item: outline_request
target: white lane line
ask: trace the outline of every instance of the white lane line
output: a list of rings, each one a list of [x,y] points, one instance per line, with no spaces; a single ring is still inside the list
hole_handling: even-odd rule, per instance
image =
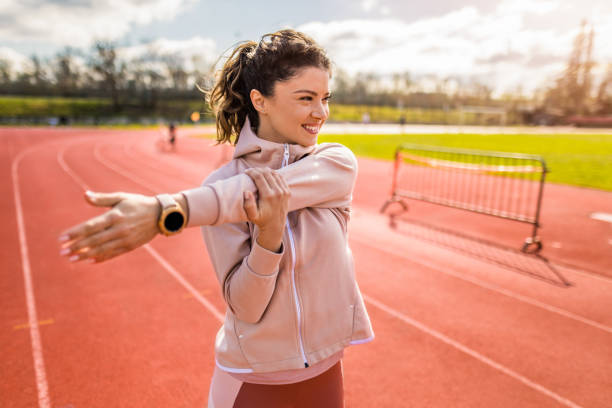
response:
[[[156,158],[149,156],[145,153],[141,152],[136,155],[129,153],[134,150],[133,148],[136,143],[134,143],[129,146],[129,149],[125,143],[123,148],[124,154],[132,160],[138,160],[140,164],[138,165],[146,166],[154,170],[158,173],[160,168],[159,164],[160,160]],[[191,180],[186,179],[182,176],[182,172],[178,171],[177,170],[178,174],[171,174],[167,172],[163,174],[170,178],[175,180],[179,180],[183,181],[189,185],[198,185]],[[158,162],[157,165],[152,165],[151,161],[155,159]],[[167,163],[163,168],[167,169],[170,167]],[[144,160],[140,157],[146,156]]]
[[[612,327],[607,326],[597,322],[565,310],[534,299],[508,290],[482,280],[455,272],[449,269],[442,269],[432,263],[422,259],[417,260],[413,257],[409,257],[399,252],[395,252],[382,246],[374,244],[370,241],[359,238],[355,238],[355,235],[351,235],[351,240],[355,240],[361,244],[408,260],[413,263],[472,283],[483,288],[499,293],[503,294],[514,299],[543,309],[548,311],[577,321],[590,326],[607,332],[612,334]]]
[[[612,223],[612,214],[608,213],[599,212],[595,212],[590,215],[590,218],[597,220],[603,221],[605,222]]]
[[[373,298],[364,294],[364,299],[369,303],[392,316],[393,316],[405,323],[414,327],[458,350],[503,373],[521,382],[531,388],[544,394],[562,404],[569,407],[576,408],[581,408],[581,406],[561,396],[541,385],[523,376],[499,363],[456,341],[435,330],[432,329]]]
[[[68,175],[72,177],[75,182],[80,185],[83,190],[89,190],[88,185],[75,173],[72,170],[65,162],[64,155],[65,151],[75,143],[71,143],[62,149],[58,151],[57,156],[57,160],[61,167]]]
[[[163,267],[169,273],[185,288],[208,310],[222,323],[225,319],[225,315],[218,310],[215,306],[198,292],[172,265],[148,244],[145,244],[144,247]]]
[[[159,191],[159,190],[147,182],[135,176],[126,174],[127,171],[118,167],[101,157],[100,151],[100,145],[99,143],[94,146],[94,157],[101,163],[115,172],[126,178],[127,178],[140,185],[146,188],[155,194]]]
[[[38,395],[38,404],[40,408],[50,408],[51,404],[48,389],[42,346],[39,329],[35,298],[33,289],[26,232],[22,206],[18,172],[19,164],[22,158],[34,148],[30,148],[20,153],[13,161],[11,169],[12,179],[14,187],[14,198],[16,211],[21,257],[26,299],[32,351]],[[35,146],[39,148],[42,146]]]

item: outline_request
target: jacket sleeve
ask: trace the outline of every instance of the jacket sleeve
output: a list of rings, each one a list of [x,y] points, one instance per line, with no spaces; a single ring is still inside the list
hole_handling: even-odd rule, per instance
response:
[[[282,245],[280,253],[272,252],[258,245],[255,238],[251,239],[249,227],[247,223],[225,224],[217,226],[206,226],[202,228],[203,237],[214,269],[221,287],[224,300],[234,315],[240,320],[251,323],[257,323],[263,315],[269,303],[275,289],[279,268],[279,264],[284,252],[284,245]]]
[[[278,170],[289,186],[291,193],[288,212],[307,207],[332,208],[350,207],[351,200],[357,174],[357,161],[351,150],[340,144],[333,143],[323,145],[317,152]],[[257,192],[256,186],[250,177],[244,173],[235,176],[181,192],[186,198],[189,209],[188,227],[200,225],[219,225],[224,223],[247,222],[247,217],[243,207],[243,191]]]

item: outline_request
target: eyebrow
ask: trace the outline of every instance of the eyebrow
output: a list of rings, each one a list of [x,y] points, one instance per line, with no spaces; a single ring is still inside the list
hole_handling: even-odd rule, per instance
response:
[[[311,90],[307,90],[303,89],[302,90],[298,90],[293,92],[294,94],[297,93],[306,93],[310,94],[314,96],[317,96],[317,93]],[[330,95],[332,93],[328,92],[327,91],[326,95]]]

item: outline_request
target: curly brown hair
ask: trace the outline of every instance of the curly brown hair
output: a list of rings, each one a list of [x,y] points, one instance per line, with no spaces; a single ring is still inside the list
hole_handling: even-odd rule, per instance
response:
[[[217,144],[226,143],[236,144],[247,114],[252,127],[256,131],[259,125],[259,117],[251,102],[250,91],[256,89],[267,97],[273,95],[275,82],[287,80],[293,77],[301,67],[316,67],[324,69],[331,73],[331,63],[322,47],[307,35],[291,29],[285,29],[272,33],[263,35],[259,43],[252,41],[243,42],[235,48],[221,70],[217,72],[215,84],[212,89],[206,93],[211,107],[215,115],[217,132]]]

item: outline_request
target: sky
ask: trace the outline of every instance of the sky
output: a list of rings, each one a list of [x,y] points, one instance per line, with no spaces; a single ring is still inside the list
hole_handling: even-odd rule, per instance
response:
[[[394,73],[409,72],[413,78],[449,78],[466,83],[474,80],[489,85],[496,95],[519,90],[526,94],[553,81],[563,70],[582,20],[591,22],[595,31],[594,53],[596,64],[594,74],[601,76],[612,59],[612,0],[430,0],[426,1],[368,0],[313,0],[296,2],[276,0],[262,1],[227,0],[221,1],[193,0],[0,0],[0,58],[10,60],[15,70],[26,68],[28,56],[50,57],[68,46],[89,51],[95,39],[112,40],[118,44],[125,58],[137,56],[152,47],[190,62],[197,55],[201,61],[213,61],[238,41],[259,39],[263,34],[289,27],[305,32],[325,47],[334,64],[351,75],[361,72],[371,72],[389,76]]]

